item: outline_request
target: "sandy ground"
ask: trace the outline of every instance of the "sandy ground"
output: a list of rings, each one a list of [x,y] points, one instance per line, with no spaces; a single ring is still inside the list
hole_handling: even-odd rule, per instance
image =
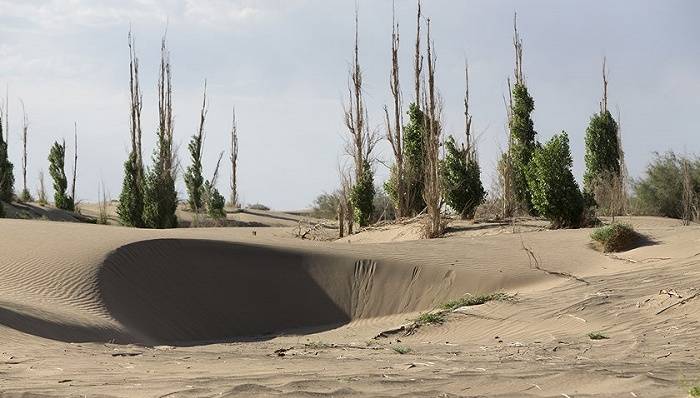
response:
[[[700,384],[700,352],[696,345],[700,322],[700,226],[681,227],[678,221],[655,218],[634,218],[630,221],[651,240],[645,246],[608,256],[591,249],[588,230],[551,231],[535,220],[515,229],[510,225],[455,223],[445,239],[415,240],[415,224],[376,228],[336,242],[316,242],[293,239],[292,226],[256,228],[208,228],[153,231],[107,226],[25,220],[0,219],[0,397],[79,397],[388,396],[684,397],[690,386]],[[515,299],[456,309],[441,325],[424,325],[410,333],[386,333],[455,297],[505,291]],[[593,341],[586,335],[597,331],[610,338]]]

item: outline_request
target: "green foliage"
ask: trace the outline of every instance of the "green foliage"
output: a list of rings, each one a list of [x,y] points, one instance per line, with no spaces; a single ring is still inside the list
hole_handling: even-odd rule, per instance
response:
[[[395,346],[391,348],[393,349],[393,351],[397,353],[402,355],[410,353],[412,351],[409,347],[401,346]]]
[[[690,388],[688,394],[692,397],[700,397],[700,386],[694,386]]]
[[[425,128],[424,119],[424,114],[416,104],[412,103],[409,107],[408,113],[409,121],[403,128],[403,149],[405,181],[406,191],[408,196],[406,210],[408,215],[414,215],[420,213],[425,207],[425,203],[423,197],[423,182],[424,176],[423,163],[424,149],[423,137]],[[389,179],[385,184],[385,190],[391,199],[393,203],[397,203],[398,197],[395,169],[393,169]]]
[[[442,311],[438,311],[436,312],[429,312],[421,314],[414,320],[415,324],[419,326],[433,324],[440,324],[444,323],[446,314]]]
[[[596,332],[592,332],[587,335],[591,340],[600,340],[609,339],[609,337],[608,336],[603,334],[604,333]]]
[[[28,189],[23,189],[19,197],[20,201],[25,202],[32,202],[33,200],[31,194]]]
[[[177,196],[171,172],[158,166],[148,170],[145,181],[143,216],[143,221],[146,227],[156,229],[173,228],[177,227],[177,218],[175,212],[177,208]]]
[[[227,217],[224,209],[225,205],[225,198],[219,192],[216,187],[211,184],[210,181],[206,181],[204,185],[204,204],[206,205],[207,213],[211,218],[218,220]]]
[[[447,204],[454,210],[458,212],[463,219],[473,218],[476,208],[484,201],[486,193],[483,187],[480,177],[480,168],[475,156],[466,152],[469,150],[465,148],[458,148],[453,136],[449,136],[445,142],[446,156],[441,162],[442,187],[444,196]]]
[[[634,192],[633,205],[643,214],[663,216],[675,218],[682,218],[683,214],[683,159],[672,152],[661,154],[656,153],[654,158],[647,167],[645,176],[634,183]],[[697,198],[700,194],[700,158],[687,159],[694,192]]]
[[[518,203],[525,205],[528,211],[536,210],[536,206],[533,206],[531,189],[527,180],[527,172],[529,164],[538,145],[535,140],[536,133],[534,129],[534,125],[530,115],[534,109],[534,102],[528,91],[527,87],[521,83],[516,83],[513,88],[512,95],[512,112],[509,124],[511,140],[510,154],[512,158],[513,172],[513,190]]]
[[[597,113],[592,116],[585,135],[585,158],[586,170],[584,174],[584,190],[587,192],[593,192],[596,179],[600,178],[607,174],[619,175],[621,170],[620,163],[620,151],[618,145],[618,125],[608,110]]]
[[[48,159],[49,163],[49,173],[53,179],[54,197],[55,206],[60,209],[72,211],[74,210],[74,200],[66,194],[67,186],[67,179],[64,171],[65,151],[65,142],[60,143],[54,142],[53,146],[51,147]]]
[[[477,296],[469,296],[450,301],[442,305],[442,309],[451,311],[460,307],[480,305],[484,304],[490,301],[502,301],[511,300],[513,296],[510,296],[504,293],[494,293],[492,294],[483,295]]]
[[[4,139],[4,136],[2,124],[2,119],[0,116],[0,200],[8,203],[12,201],[14,193],[14,185],[13,164],[9,161],[8,154],[8,148],[7,143]]]
[[[355,222],[361,227],[367,226],[369,223],[374,210],[374,199],[375,191],[373,175],[369,162],[366,160],[363,168],[363,174],[351,189],[350,199],[354,214]]]
[[[202,175],[202,165],[201,161],[202,153],[202,136],[198,134],[193,136],[188,146],[193,164],[187,167],[184,177],[185,184],[188,194],[188,201],[191,211],[197,211],[203,207],[203,200],[202,196],[204,192],[204,179]]]
[[[597,229],[591,234],[591,238],[600,244],[604,252],[616,252],[625,250],[631,247],[639,237],[639,236],[630,224],[615,223]]]
[[[338,210],[339,202],[338,196],[334,194],[322,193],[314,200],[313,207],[313,212],[312,214],[314,217],[328,219],[336,219]]]
[[[577,227],[581,224],[584,207],[583,202],[583,197],[574,178],[571,170],[572,162],[569,146],[568,134],[563,132],[554,137],[534,153],[527,175],[529,189],[532,194],[532,203],[537,212],[551,221],[553,227],[557,228],[566,227]]]
[[[144,197],[144,186],[142,176],[142,166],[138,162],[136,153],[132,152],[124,165],[124,177],[117,211],[120,221],[123,225],[137,227],[141,228],[145,226],[143,219]]]

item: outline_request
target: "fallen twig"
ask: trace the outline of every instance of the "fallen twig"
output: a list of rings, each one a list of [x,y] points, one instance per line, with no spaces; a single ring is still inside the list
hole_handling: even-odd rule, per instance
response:
[[[666,311],[671,308],[675,307],[675,306],[684,304],[693,299],[699,296],[700,296],[700,292],[698,292],[693,295],[679,301],[671,305],[664,308],[656,313],[656,315],[658,315]]]

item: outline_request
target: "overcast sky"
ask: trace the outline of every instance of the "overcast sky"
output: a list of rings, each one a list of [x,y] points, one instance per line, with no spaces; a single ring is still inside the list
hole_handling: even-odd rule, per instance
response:
[[[11,161],[15,164],[16,189],[21,191],[20,98],[24,100],[30,122],[29,139],[28,184],[35,193],[39,169],[47,170],[47,153],[53,140],[72,137],[73,123],[77,120],[79,138],[78,199],[96,200],[99,180],[104,182],[113,199],[118,197],[129,142],[128,119],[128,33],[130,24],[135,35],[144,93],[144,155],[150,157],[156,137],[156,85],[160,38],[166,28],[173,66],[175,137],[183,167],[188,165],[187,141],[196,132],[203,81],[208,80],[210,107],[206,127],[205,170],[209,179],[219,152],[228,149],[232,106],[236,107],[239,125],[239,190],[245,203],[260,202],[281,210],[307,207],[319,192],[335,190],[343,146],[342,101],[346,91],[353,36],[354,0],[0,0],[0,88],[9,87]],[[469,58],[474,129],[478,132],[484,184],[490,187],[498,153],[506,142],[504,97],[513,66],[512,17],[516,10],[524,46],[524,74],[535,103],[534,121],[540,142],[565,129],[570,134],[575,174],[580,181],[583,170],[583,137],[589,118],[597,110],[602,91],[601,65],[604,55],[608,59],[610,109],[620,109],[624,146],[631,175],[640,177],[653,151],[700,152],[700,46],[699,1],[489,1],[425,0],[424,14],[432,20],[437,58],[437,84],[445,102],[445,133],[462,134],[463,59]],[[361,0],[360,5],[360,56],[371,125],[383,130],[383,105],[389,102],[388,72],[390,68],[391,0]],[[401,37],[401,76],[405,101],[412,99],[412,49],[415,32],[415,0],[396,0]],[[224,169],[218,186],[227,197],[230,169]],[[390,147],[383,141],[378,154],[382,160],[391,160]],[[386,167],[377,163],[377,183],[386,179]],[[180,181],[180,198],[186,197]]]

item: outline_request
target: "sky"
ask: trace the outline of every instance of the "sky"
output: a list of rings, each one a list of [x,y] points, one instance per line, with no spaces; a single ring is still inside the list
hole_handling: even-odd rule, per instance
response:
[[[243,203],[263,203],[277,210],[307,208],[318,194],[338,188],[338,167],[350,161],[342,153],[347,136],[342,116],[354,38],[355,0],[0,0],[0,93],[9,92],[10,158],[15,165],[16,191],[21,191],[21,98],[29,120],[28,187],[35,194],[40,170],[48,171],[47,155],[53,140],[68,140],[67,173],[72,170],[72,141],[74,122],[78,129],[78,200],[95,201],[102,181],[111,198],[118,198],[129,145],[128,33],[131,28],[142,67],[144,158],[152,154],[157,124],[156,87],[160,40],[166,30],[173,70],[174,136],[183,168],[190,164],[187,142],[197,131],[203,84],[207,79],[209,107],[204,148],[205,177],[210,178],[220,151],[228,158],[232,107],[236,108],[239,136],[239,190]],[[504,98],[513,68],[512,24],[515,11],[524,45],[524,75],[535,104],[533,116],[538,140],[543,142],[563,130],[569,133],[575,175],[580,182],[583,173],[584,133],[591,115],[597,111],[602,93],[601,62],[606,57],[609,70],[609,109],[619,114],[628,169],[633,177],[641,177],[654,151],[700,152],[700,46],[699,1],[596,0],[592,1],[556,0],[423,0],[423,14],[432,20],[437,87],[444,100],[444,133],[463,137],[464,59],[470,64],[471,105],[485,187],[492,187],[497,157],[507,140]],[[392,0],[359,0],[359,46],[370,125],[383,135],[383,107],[391,101],[389,88]],[[416,1],[395,0],[400,36],[400,75],[405,107],[413,99],[412,71]],[[377,147],[376,183],[385,181],[393,153],[385,140]],[[227,197],[230,169],[224,162],[218,188]],[[180,178],[178,189],[183,200],[186,194]]]

